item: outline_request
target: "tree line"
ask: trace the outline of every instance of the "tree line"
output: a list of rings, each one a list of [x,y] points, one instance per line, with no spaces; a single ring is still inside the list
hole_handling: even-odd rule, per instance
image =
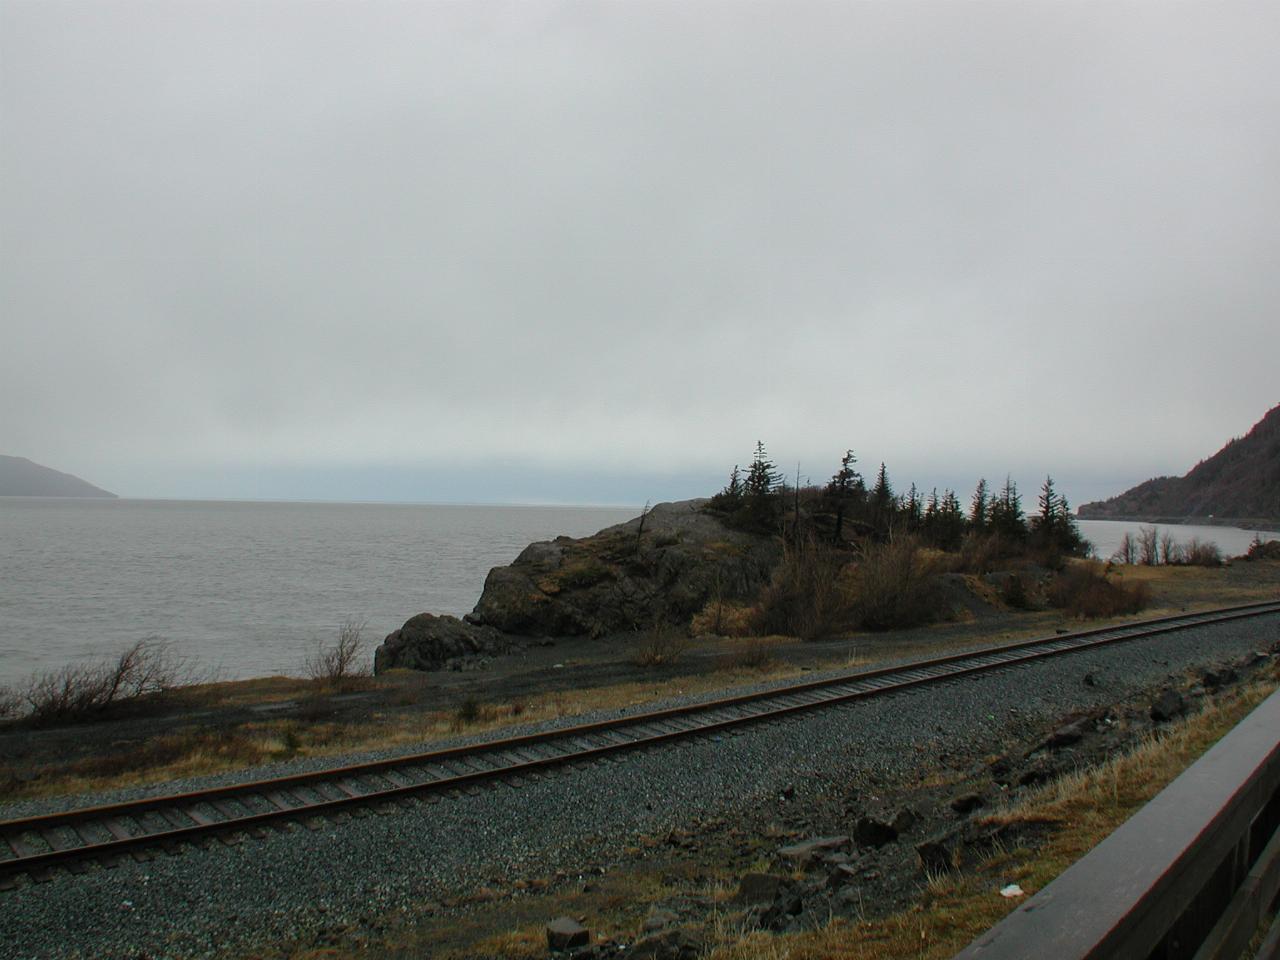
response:
[[[958,551],[967,538],[991,539],[1011,554],[1030,550],[1061,555],[1085,555],[1090,545],[1081,535],[1066,498],[1057,492],[1052,477],[1047,475],[1038,497],[1036,513],[1027,516],[1016,483],[1008,476],[999,490],[991,490],[985,477],[978,481],[966,511],[954,489],[932,489],[926,496],[913,483],[905,492],[896,493],[882,461],[870,487],[856,468],[857,459],[852,450],[846,450],[835,473],[825,485],[802,488],[798,480],[789,486],[759,440],[745,476],[739,464],[733,467],[727,485],[710,500],[710,507],[736,527],[764,532],[794,532],[800,529],[802,514],[825,517],[830,538],[838,544],[861,538],[885,541],[906,533],[939,550]]]

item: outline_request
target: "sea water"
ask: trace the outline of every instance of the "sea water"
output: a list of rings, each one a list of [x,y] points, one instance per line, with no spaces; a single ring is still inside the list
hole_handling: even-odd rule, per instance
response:
[[[490,567],[510,563],[529,542],[565,535],[580,537],[639,515],[639,508],[431,505],[0,498],[0,685],[80,659],[107,656],[145,637],[166,640],[203,673],[227,679],[283,674],[301,675],[304,658],[321,642],[331,641],[345,621],[363,622],[371,647],[411,616],[424,611],[462,615],[475,605]]]

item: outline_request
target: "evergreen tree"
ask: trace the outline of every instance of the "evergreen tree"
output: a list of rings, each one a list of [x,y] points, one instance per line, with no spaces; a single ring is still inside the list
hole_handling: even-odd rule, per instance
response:
[[[901,510],[903,514],[907,531],[913,533],[921,530],[925,522],[923,507],[916,485],[912,483],[907,495],[902,501]]]
[[[1031,520],[1031,531],[1042,545],[1049,546],[1056,545],[1058,538],[1057,529],[1059,518],[1059,497],[1054,488],[1052,476],[1047,476],[1038,498],[1039,514]]]
[[[933,488],[922,515],[917,522],[917,529],[923,530],[926,539],[933,542],[936,537],[940,505],[938,494],[936,488]],[[913,483],[912,490],[914,500],[915,488]]]
[[[981,534],[986,532],[990,523],[990,506],[988,488],[985,478],[980,478],[972,498],[970,510],[969,523],[974,532]]]
[[[781,481],[781,476],[776,470],[775,466],[768,458],[762,441],[757,441],[754,458],[746,479],[744,493],[749,499],[756,500],[768,497],[777,488]]]
[[[959,550],[965,532],[966,520],[959,500],[954,491],[948,489],[943,496],[938,514],[936,543],[942,550]]]
[[[727,500],[736,503],[741,500],[743,493],[743,486],[740,474],[740,468],[738,464],[735,464],[731,472],[728,484],[722,492]]]
[[[1027,527],[1021,504],[1021,498],[1015,483],[1007,476],[1003,489],[992,501],[990,507],[990,522],[993,532],[1010,542],[1021,543],[1027,538]]]
[[[827,496],[835,502],[836,522],[834,537],[837,542],[841,542],[843,535],[843,523],[846,511],[851,502],[865,498],[865,489],[861,476],[853,468],[856,458],[850,448],[842,458],[840,469],[834,474],[825,491]]]
[[[1066,499],[1057,493],[1051,476],[1047,476],[1038,498],[1038,515],[1031,519],[1031,536],[1037,545],[1047,550],[1058,551],[1069,554],[1078,554],[1083,552],[1085,544]]]
[[[744,494],[744,486],[741,476],[739,465],[735,464],[729,478],[727,485],[712,497],[710,503],[710,508],[729,514],[733,514],[741,508]]]
[[[876,531],[882,534],[887,533],[891,525],[894,511],[894,495],[887,476],[885,465],[882,461],[876,480],[870,495],[870,502],[871,522]]]
[[[753,523],[762,529],[770,526],[780,505],[777,501],[781,498],[774,495],[781,483],[781,477],[776,470],[775,466],[768,458],[763,443],[758,440],[753,460],[744,484],[744,504]]]

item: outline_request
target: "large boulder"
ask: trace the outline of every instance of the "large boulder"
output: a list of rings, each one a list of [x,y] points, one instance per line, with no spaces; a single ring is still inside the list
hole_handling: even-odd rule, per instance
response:
[[[666,624],[682,626],[711,599],[732,600],[751,597],[768,578],[781,550],[772,537],[733,530],[704,510],[705,500],[658,504],[643,516],[582,539],[561,538],[529,545],[512,564],[490,570],[480,600],[465,621],[511,634],[530,636],[596,636]]]
[[[391,633],[375,651],[374,664],[375,674],[397,667],[419,670],[437,670],[454,661],[502,653],[510,649],[512,640],[494,628],[468,623],[451,616],[438,616],[424,612],[411,618],[398,630]]]

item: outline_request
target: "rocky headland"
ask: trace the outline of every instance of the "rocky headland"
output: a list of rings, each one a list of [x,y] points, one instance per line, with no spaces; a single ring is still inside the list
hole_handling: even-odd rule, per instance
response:
[[[511,564],[491,569],[476,607],[465,618],[420,613],[388,636],[375,653],[375,673],[398,667],[417,669],[461,668],[484,658],[509,652],[536,637],[599,637],[663,626],[687,626],[691,617],[714,599],[730,602],[749,598],[767,582],[782,553],[777,537],[732,528],[706,509],[706,499],[657,504],[641,516],[581,539],[563,537],[528,545]]]

